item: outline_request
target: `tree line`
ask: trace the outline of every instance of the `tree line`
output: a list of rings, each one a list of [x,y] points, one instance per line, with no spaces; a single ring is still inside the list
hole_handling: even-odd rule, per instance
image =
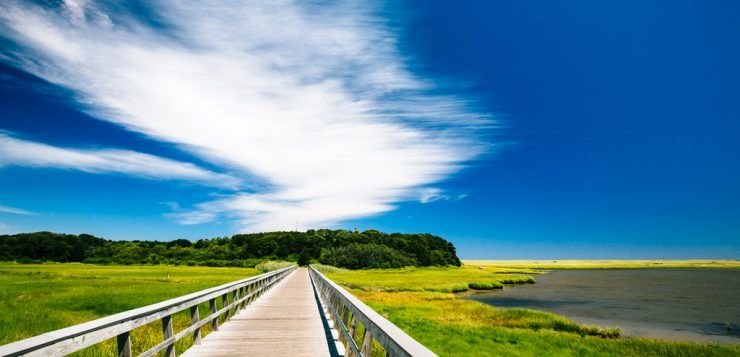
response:
[[[461,266],[454,245],[441,237],[424,233],[419,234],[385,233],[375,230],[357,231],[320,229],[303,232],[272,232],[245,234],[192,241],[183,238],[165,242],[140,240],[128,241],[109,240],[87,234],[76,235],[47,232],[24,233],[11,235],[0,235],[0,261],[14,261],[25,263],[50,261],[59,262],[78,262],[102,264],[166,264],[252,267],[265,260],[281,260],[294,261],[303,264],[314,262],[352,269],[373,268],[390,268],[408,266]]]

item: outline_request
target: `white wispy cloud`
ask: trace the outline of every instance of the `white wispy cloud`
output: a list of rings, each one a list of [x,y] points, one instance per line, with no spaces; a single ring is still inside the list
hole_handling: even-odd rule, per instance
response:
[[[158,22],[156,26],[119,6],[115,11],[105,2],[68,2],[56,9],[7,0],[0,7],[0,20],[17,48],[4,54],[7,62],[75,93],[79,107],[98,118],[176,146],[225,169],[268,182],[270,187],[254,193],[241,192],[197,205],[189,212],[173,212],[173,217],[189,224],[203,223],[224,215],[237,220],[240,229],[252,231],[333,225],[341,221],[388,211],[399,201],[423,199],[419,190],[445,179],[489,148],[476,138],[476,130],[490,122],[486,115],[475,113],[468,99],[440,94],[433,81],[416,76],[408,69],[411,61],[398,52],[397,39],[388,25],[366,1],[314,3],[296,1],[244,2],[213,1],[191,2],[167,0],[154,2],[151,12]]]
[[[5,213],[21,215],[35,215],[35,213],[22,209],[14,207],[4,205],[0,204],[0,212]]]
[[[232,176],[206,170],[190,163],[185,163],[138,152],[124,150],[102,149],[98,150],[62,148],[40,143],[18,139],[7,134],[0,132],[0,167],[6,166],[47,167],[82,171],[92,173],[118,173],[153,179],[178,180],[192,181],[211,186],[235,189],[239,187],[240,180]],[[8,207],[0,206],[0,211],[11,213],[25,214],[24,211]]]

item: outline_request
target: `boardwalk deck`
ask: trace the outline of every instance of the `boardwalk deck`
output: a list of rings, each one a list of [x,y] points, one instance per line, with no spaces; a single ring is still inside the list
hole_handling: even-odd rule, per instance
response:
[[[314,292],[307,269],[299,268],[281,281],[252,304],[235,316],[228,322],[219,327],[219,331],[213,332],[202,339],[202,344],[194,346],[185,352],[183,356],[193,357],[212,356],[331,356],[329,341],[319,305],[315,298]]]

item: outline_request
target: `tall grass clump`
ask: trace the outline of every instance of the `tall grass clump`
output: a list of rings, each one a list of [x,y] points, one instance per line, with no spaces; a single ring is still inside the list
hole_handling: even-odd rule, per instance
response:
[[[330,265],[328,265],[317,263],[313,264],[311,264],[312,267],[323,273],[344,273],[349,271],[348,269],[340,268]]]
[[[503,284],[499,282],[474,282],[468,284],[468,287],[473,290],[484,290],[503,289]]]
[[[263,273],[264,273],[288,267],[295,265],[295,262],[279,261],[268,261],[257,264],[254,268]]]
[[[500,283],[505,284],[534,284],[536,281],[534,277],[530,276],[523,275],[519,275],[514,277],[509,277],[499,280]]]

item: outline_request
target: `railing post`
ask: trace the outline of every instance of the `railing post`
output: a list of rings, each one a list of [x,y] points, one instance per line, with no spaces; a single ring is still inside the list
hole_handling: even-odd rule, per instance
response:
[[[233,311],[233,315],[235,315],[239,313],[239,307],[240,303],[238,303],[239,297],[240,296],[239,292],[241,288],[238,288],[233,291],[232,301],[235,302],[235,306],[233,307],[234,313]]]
[[[199,316],[199,312],[198,305],[190,306],[191,322],[193,325],[197,324],[200,320]],[[197,345],[201,344],[201,328],[199,327],[194,330],[193,335],[193,344]]]
[[[130,331],[122,333],[117,336],[117,345],[118,357],[132,357],[131,346],[131,342]]]
[[[209,300],[209,303],[210,315],[215,315],[217,311],[216,300],[217,299],[213,298]],[[214,316],[211,322],[212,331],[218,331],[218,315]]]
[[[174,335],[172,319],[172,315],[167,315],[162,320],[163,332],[165,341],[170,338]],[[175,357],[175,343],[173,342],[166,347],[164,355],[168,357]]]

